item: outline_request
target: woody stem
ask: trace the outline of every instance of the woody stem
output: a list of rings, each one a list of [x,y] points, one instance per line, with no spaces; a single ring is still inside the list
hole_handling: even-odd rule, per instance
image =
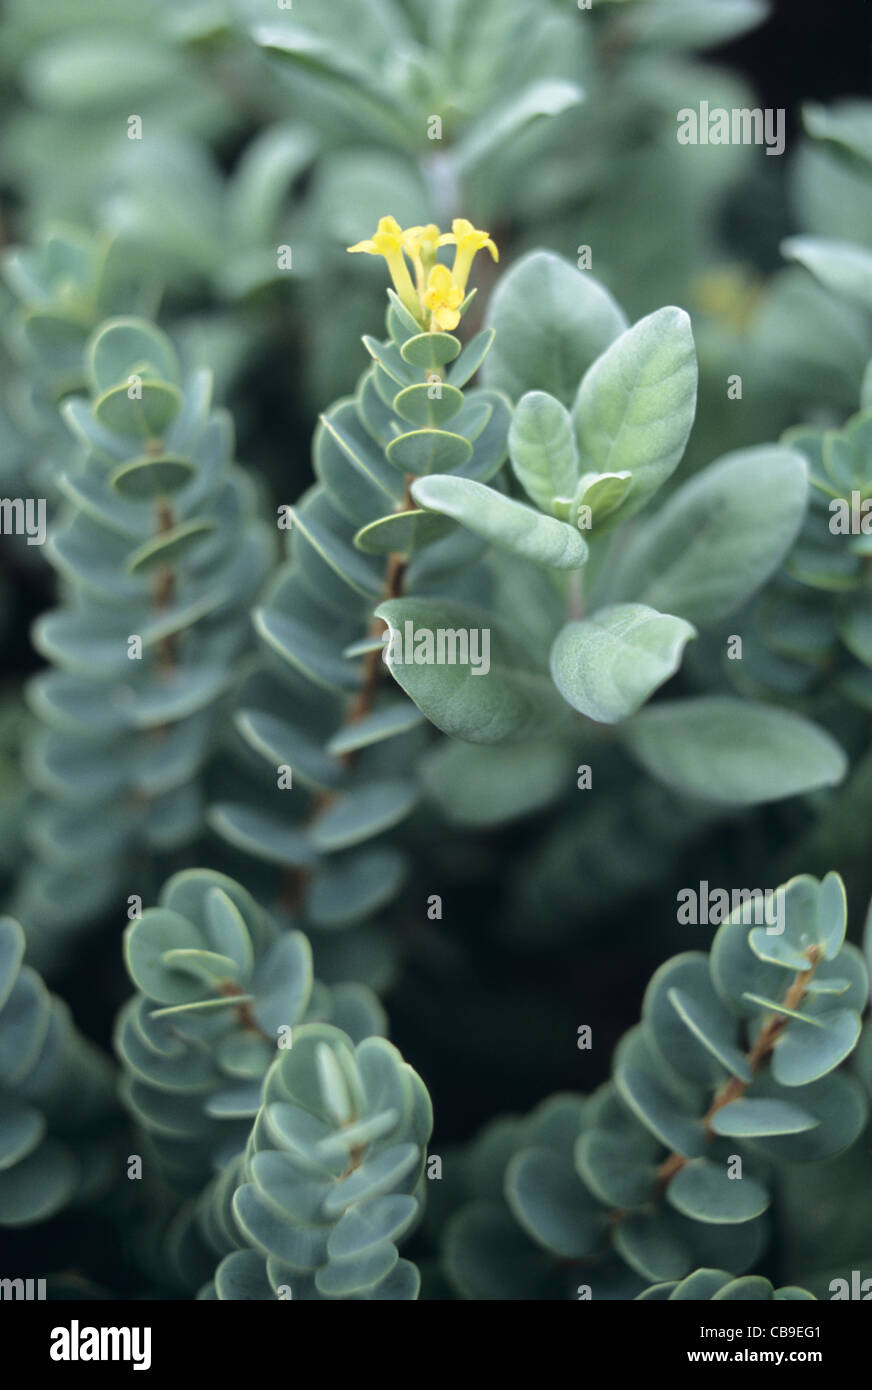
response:
[[[789,1021],[787,1016],[773,1014],[765,1021],[752,1048],[746,1058],[753,1080],[771,1055],[778,1039]],[[702,1121],[707,1138],[713,1138],[711,1123],[717,1112],[744,1094],[751,1083],[733,1076],[720,1088]],[[808,949],[809,968],[799,972],[785,995],[783,1002],[784,1009],[795,1010],[803,1000],[807,988],[822,957],[817,945]],[[689,1160],[684,1156],[673,1152],[660,1165],[657,1171],[657,1184],[662,1189]]]

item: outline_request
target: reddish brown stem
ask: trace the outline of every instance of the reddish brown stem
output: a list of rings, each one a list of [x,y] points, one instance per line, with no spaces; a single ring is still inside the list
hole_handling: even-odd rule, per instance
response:
[[[761,1028],[754,1046],[746,1056],[753,1080],[771,1055],[778,1039],[789,1021],[785,1015],[771,1015]],[[733,1076],[720,1088],[702,1122],[707,1138],[713,1138],[711,1123],[717,1112],[744,1094],[751,1084]],[[783,1004],[786,1009],[796,1010],[803,1000],[807,986],[814,974],[821,957],[819,948],[813,945],[806,953],[810,963],[808,970],[799,972],[784,997]],[[657,1183],[661,1190],[667,1186],[672,1177],[688,1163],[687,1157],[673,1152],[660,1165],[657,1171]]]
[[[365,654],[361,687],[346,711],[342,726],[347,728],[363,720],[373,709],[383,675],[383,650],[380,646]],[[292,916],[301,909],[311,876],[310,871],[301,867],[284,871],[281,901],[282,909]],[[397,552],[389,555],[386,566],[383,598],[387,600],[401,596],[408,562],[405,555]],[[310,826],[332,803],[334,794],[322,790],[313,798],[306,821]],[[374,640],[382,637],[388,627],[381,618],[373,618],[367,635]],[[398,511],[414,510],[415,505],[410,492],[412,478],[407,476],[403,502]],[[353,769],[357,753],[353,750],[342,755],[340,761],[346,768]]]

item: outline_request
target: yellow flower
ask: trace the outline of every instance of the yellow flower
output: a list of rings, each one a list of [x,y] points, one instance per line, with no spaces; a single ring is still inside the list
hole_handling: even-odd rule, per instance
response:
[[[486,231],[478,230],[467,219],[454,219],[451,233],[441,234],[437,224],[417,225],[404,230],[392,215],[380,219],[374,236],[348,248],[349,252],[384,256],[398,296],[417,322],[424,323],[430,313],[430,330],[452,331],[460,321],[459,307],[463,302],[473,260],[479,250],[487,248],[495,261],[499,259],[497,247]],[[453,270],[437,262],[438,249],[447,245],[456,246]],[[414,284],[406,258],[411,262],[415,276]]]
[[[397,220],[390,215],[380,219],[377,230],[371,239],[364,240],[347,249],[351,253],[363,253],[383,256],[387,263],[397,293],[403,303],[417,320],[421,315],[420,301],[403,255],[404,233]]]
[[[478,230],[467,219],[455,219],[452,223],[452,233],[444,235],[439,244],[453,244],[457,247],[452,274],[454,279],[461,289],[465,290],[474,258],[479,250],[487,248],[495,262],[499,260],[499,250],[486,231]]]
[[[436,224],[409,227],[403,234],[403,247],[414,268],[418,292],[422,305],[426,289],[426,282],[429,272],[435,264],[438,248],[447,243]]]
[[[428,279],[424,300],[425,308],[431,312],[431,332],[435,327],[444,332],[449,332],[456,328],[460,321],[459,307],[465,298],[463,289],[456,281],[446,266],[437,263],[431,270]]]

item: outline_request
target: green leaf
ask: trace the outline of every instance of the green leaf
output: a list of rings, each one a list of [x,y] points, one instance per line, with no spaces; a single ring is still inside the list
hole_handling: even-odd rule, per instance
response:
[[[731,1276],[722,1270],[701,1269],[695,1271],[675,1286],[661,1286],[670,1290],[668,1296],[670,1300],[681,1301],[693,1301],[710,1300],[719,1290],[731,1283]]]
[[[296,124],[269,124],[248,142],[235,166],[227,188],[226,215],[231,235],[238,245],[270,245],[291,184],[313,160],[318,151],[316,138],[310,130]]]
[[[710,1122],[710,1127],[714,1133],[727,1137],[744,1138],[757,1138],[800,1133],[814,1128],[820,1123],[815,1116],[795,1105],[774,1099],[742,1097],[719,1109]]]
[[[655,6],[634,7],[628,17],[628,29],[635,43],[643,49],[660,47],[692,50],[723,44],[760,24],[767,16],[767,9],[762,0],[709,0],[702,6],[694,0],[666,0]]]
[[[263,1255],[253,1250],[237,1250],[224,1258],[217,1267],[215,1274],[216,1297],[223,1300],[256,1301],[272,1300],[275,1296],[266,1274],[266,1267]]]
[[[497,336],[484,368],[484,382],[517,400],[530,390],[544,390],[557,397],[566,406],[572,403],[581,375],[626,327],[626,318],[608,292],[588,273],[582,273],[565,260],[545,250],[527,254],[502,277],[491,300],[488,313],[488,326],[495,330]]]
[[[359,400],[345,400],[333,405],[321,418],[324,428],[334,440],[349,463],[372,487],[376,493],[395,500],[402,498],[402,487],[391,468],[386,464],[381,449],[370,436],[361,413]],[[395,420],[392,411],[389,415],[385,412],[388,419]],[[363,381],[372,381],[371,375]]]
[[[515,745],[470,745],[444,740],[426,756],[419,768],[423,786],[447,819],[457,825],[480,827],[500,825],[533,813],[555,800],[566,787],[575,785],[575,766],[564,743],[555,740],[537,741]]]
[[[162,956],[162,962],[168,970],[189,976],[194,981],[210,987],[226,980],[237,981],[240,975],[239,965],[226,956],[199,949],[167,949]]]
[[[731,1178],[728,1174],[726,1164],[718,1164],[706,1158],[698,1158],[685,1164],[671,1180],[666,1189],[666,1199],[676,1210],[695,1220],[712,1224],[740,1224],[758,1216],[770,1206],[770,1194],[761,1183],[751,1177]]]
[[[632,488],[632,475],[627,471],[612,473],[585,473],[581,479],[569,506],[569,515],[576,518],[576,524],[586,523],[593,529],[603,530],[603,523],[617,513]],[[583,513],[582,508],[590,509],[590,517]]]
[[[701,1007],[700,1000],[680,989],[670,988],[668,992],[669,1001],[682,1021],[694,1036],[724,1068],[744,1082],[749,1083],[751,1079],[750,1067],[745,1056],[736,1045],[737,1031],[736,1027],[725,1026],[724,1013],[710,1009],[707,1001]],[[683,1070],[683,1058],[679,1055],[675,1060],[678,1067]]]
[[[452,518],[474,534],[507,551],[545,567],[560,569],[577,569],[586,562],[588,550],[586,542],[575,528],[546,516],[471,479],[438,475],[418,480],[411,487],[412,497],[421,506]]]
[[[543,391],[532,391],[524,395],[515,407],[509,437],[509,448],[512,467],[516,476],[530,498],[542,511],[555,515],[554,499],[571,499],[575,491],[579,476],[578,453],[570,415],[560,401]]]
[[[607,1226],[607,1212],[593,1201],[571,1167],[546,1148],[532,1148],[516,1154],[506,1169],[504,1184],[506,1200],[523,1229],[539,1244],[563,1258],[579,1258],[592,1254],[602,1242]]]
[[[432,723],[449,735],[474,743],[498,743],[511,738],[520,741],[545,732],[562,719],[561,704],[547,675],[532,668],[525,647],[495,627],[489,615],[457,603],[425,598],[386,600],[374,612],[392,629],[403,660],[393,660],[390,644],[386,651],[391,674]]]
[[[149,573],[161,566],[175,566],[206,539],[218,530],[218,522],[213,520],[196,520],[179,525],[157,535],[128,555],[125,567],[129,574]]]
[[[332,1259],[342,1259],[358,1255],[383,1241],[394,1241],[404,1234],[414,1220],[418,1207],[417,1201],[413,1196],[402,1194],[392,1194],[375,1200],[362,1209],[354,1207],[348,1209],[333,1229],[328,1239],[328,1253]]]
[[[376,1155],[367,1159],[356,1169],[333,1186],[323,1204],[324,1214],[331,1218],[340,1217],[352,1204],[361,1203],[385,1194],[398,1185],[418,1161],[420,1152],[417,1144],[401,1143],[382,1150]]]
[[[495,330],[486,328],[474,336],[464,347],[460,355],[454,362],[447,376],[447,381],[452,387],[463,388],[477,372],[490,351],[495,337]]]
[[[399,436],[389,443],[385,452],[390,463],[399,470],[419,476],[434,473],[450,472],[461,467],[469,461],[473,453],[473,446],[468,439],[458,434],[436,429],[420,429]]]
[[[743,905],[721,924],[713,941],[710,956],[710,964],[713,983],[718,993],[728,1006],[744,1017],[752,1017],[759,1013],[759,1006],[751,1001],[756,997],[781,997],[791,982],[791,977],[782,967],[763,960],[750,947],[749,940],[748,905]]]
[[[804,236],[788,237],[781,244],[781,251],[784,256],[805,266],[825,288],[856,303],[866,310],[872,309],[872,251],[848,241]]]
[[[26,940],[22,929],[18,922],[8,916],[0,916],[0,1011],[4,1007],[17,978],[24,957]]]
[[[90,376],[96,393],[100,395],[123,382],[126,388],[129,376],[136,375],[146,379],[175,383],[179,380],[178,360],[174,347],[167,336],[147,321],[131,317],[113,319],[103,324],[96,334],[89,348]]]
[[[438,393],[430,385],[422,384],[406,388],[397,395],[394,402],[394,408],[397,414],[410,424],[421,427],[440,428],[456,415],[463,407],[465,399],[462,392],[453,387],[440,383]]]
[[[390,305],[387,317],[388,330],[393,341],[397,347],[402,348],[403,344],[411,337],[418,337],[421,332],[421,325],[413,316],[393,289],[388,287],[387,292]]]
[[[624,520],[640,510],[679,465],[694,420],[697,388],[697,362],[689,317],[683,310],[669,306],[650,315],[622,334],[586,372],[572,409],[581,458],[582,472],[590,469],[599,473],[630,472],[632,481],[620,510],[612,513],[610,521]]]
[[[194,478],[195,467],[190,460],[179,457],[159,456],[138,459],[122,464],[111,473],[109,483],[121,496],[133,500],[152,500],[169,495],[186,486]]]
[[[288,765],[304,784],[321,789],[339,787],[344,780],[342,771],[331,757],[325,753],[320,740],[309,732],[298,713],[295,723],[280,715],[275,715],[268,711],[242,708],[236,712],[235,723],[247,742],[273,766]]]
[[[666,1216],[658,1210],[654,1212],[632,1213],[616,1225],[613,1239],[616,1249],[628,1264],[645,1279],[658,1281],[682,1278],[692,1265],[692,1252],[676,1233]]]
[[[187,1002],[194,994],[190,979],[164,964],[165,953],[181,949],[202,950],[204,943],[200,932],[185,916],[166,908],[153,908],[147,910],[126,929],[124,940],[125,961],[132,980],[142,992],[157,1003],[173,1005]]]
[[[771,1301],[773,1296],[772,1286],[768,1280],[761,1276],[745,1276],[744,1278],[732,1280],[720,1290],[712,1295],[712,1301]]]
[[[420,368],[428,372],[438,372],[442,367],[456,359],[460,353],[461,347],[460,341],[448,333],[434,332],[420,333],[405,342],[400,349],[403,361],[412,366]]]
[[[419,383],[419,375],[393,342],[381,342],[366,334],[361,340],[370,355],[392,381],[403,387]]]
[[[783,930],[780,934],[758,927],[749,933],[749,946],[760,959],[782,965],[795,971],[806,971],[809,967],[811,947],[817,948],[827,960],[834,960],[842,949],[847,923],[847,907],[844,885],[838,874],[829,873],[822,883],[807,875],[798,875],[777,892],[774,900],[776,925],[783,923]]]
[[[334,506],[352,524],[359,526],[396,504],[402,496],[402,481],[387,462],[361,425],[354,402],[346,402],[334,407],[318,422],[313,443],[313,459],[316,476],[326,489]]]
[[[353,536],[344,519],[335,510],[324,492],[319,489],[308,492],[303,503],[294,510],[295,529],[308,543],[329,568],[360,594],[371,597],[381,593],[383,586],[383,575],[375,562],[361,555],[353,546]]]
[[[534,81],[495,110],[491,110],[469,128],[459,142],[454,155],[458,168],[467,176],[496,152],[510,146],[532,124],[543,118],[555,117],[581,103],[584,91],[576,83],[556,78],[546,78]]]
[[[849,153],[866,162],[872,162],[872,124],[868,103],[848,100],[840,102],[835,107],[825,107],[809,101],[802,106],[802,119],[805,129],[814,140],[829,142],[839,150]]]
[[[398,1251],[391,1242],[383,1242],[361,1255],[341,1260],[330,1260],[328,1264],[319,1268],[315,1276],[316,1287],[325,1296],[335,1298],[349,1298],[378,1285],[388,1275],[398,1262]]]
[[[737,609],[773,574],[794,542],[801,527],[807,499],[807,466],[801,454],[774,445],[730,453],[698,474],[668,499],[656,517],[637,532],[620,561],[611,592],[621,598],[635,598],[660,610],[679,614],[696,624],[716,621]]]
[[[579,1137],[576,1149],[576,1163],[581,1176],[599,1200],[614,1208],[628,1210],[649,1205],[655,1193],[658,1148],[653,1142],[649,1150],[635,1142],[629,1145],[625,1134],[593,1129]]]
[[[804,1085],[799,1093],[778,1084],[768,1070],[760,1074],[754,1084],[754,1093],[792,1104],[801,1100],[801,1109],[812,1115],[818,1122],[815,1127],[798,1133],[754,1139],[754,1148],[779,1164],[811,1163],[831,1158],[853,1145],[868,1121],[868,1103],[861,1087],[854,1077],[839,1071],[831,1072],[819,1080]]]
[[[133,388],[125,385],[109,390],[96,401],[93,408],[94,416],[99,425],[113,433],[139,439],[160,439],[182,408],[182,396],[176,387],[143,379],[139,395],[132,397],[127,392]]]
[[[453,533],[456,528],[452,520],[421,509],[412,509],[382,517],[362,527],[354,536],[354,546],[367,554],[388,555],[395,553],[410,556],[416,551]]]
[[[853,1050],[860,1036],[861,1026],[860,1016],[853,1009],[832,1009],[817,1020],[818,1026],[793,1019],[776,1042],[772,1063],[772,1070],[776,1081],[785,1086],[803,1086],[822,1077],[839,1065]]]
[[[552,1300],[565,1297],[565,1284],[555,1267],[553,1256],[535,1246],[507,1211],[504,1204],[493,1201],[476,1201],[460,1208],[449,1221],[445,1237],[444,1258],[452,1280],[465,1297],[472,1299],[510,1300],[525,1301],[536,1297]]]
[[[327,745],[327,750],[332,756],[337,757],[374,745],[407,732],[423,723],[422,713],[408,700],[393,700],[362,719],[344,726],[332,737]]]
[[[80,1167],[67,1148],[49,1139],[13,1167],[0,1173],[0,1226],[23,1227],[48,1218],[63,1206],[73,1194],[80,1180]]]
[[[255,1014],[267,1039],[276,1037],[281,1026],[296,1022],[303,1014],[309,1002],[313,985],[312,951],[307,937],[297,931],[289,931],[280,936],[258,963],[252,977],[252,989],[256,996]],[[261,1079],[262,1069],[256,1073],[256,1079]]]
[[[659,704],[634,716],[620,732],[633,754],[653,776],[685,794],[720,804],[746,805],[773,801],[839,782],[845,774],[846,762],[843,752],[827,732],[797,714],[756,702],[713,695]]]
[[[393,826],[410,814],[417,799],[417,793],[413,784],[399,779],[374,783],[337,798],[312,825],[310,833],[312,843],[317,850],[326,853],[333,853],[374,837]]]
[[[383,845],[330,856],[319,865],[313,877],[307,900],[307,914],[313,923],[327,929],[341,927],[373,915],[397,894],[406,875],[406,860],[397,850]]]
[[[657,612],[641,604],[620,604],[603,608],[584,621],[567,624],[558,635],[551,650],[550,669],[557,688],[571,706],[597,723],[614,724],[626,719],[642,706],[654,691],[679,669],[685,644],[696,636],[696,629],[682,619]]]
[[[705,1147],[705,1137],[702,1125],[696,1118],[686,1115],[659,1080],[638,1066],[627,1064],[618,1066],[615,1073],[615,1081],[622,1098],[642,1123],[665,1146],[690,1158],[701,1156]]]
[[[35,1149],[44,1136],[47,1127],[45,1117],[36,1109],[14,1096],[0,1096],[0,1173],[19,1162]]]
[[[13,1084],[31,1071],[40,1058],[52,1025],[53,1016],[51,999],[42,981],[35,971],[26,966],[20,970],[0,1019],[0,1066],[7,1084]]]
[[[497,474],[508,456],[508,436],[511,420],[511,406],[504,396],[496,392],[477,391],[468,395],[466,407],[472,417],[474,413],[479,421],[484,417],[484,425],[474,431],[462,416],[455,420],[455,428],[464,430],[466,437],[473,440],[473,451],[471,459],[457,471],[466,477],[485,483]]]
[[[344,111],[353,111],[355,117],[366,129],[376,131],[381,140],[387,139],[394,144],[406,149],[409,139],[406,118],[386,91],[384,82],[366,62],[360,60],[355,49],[334,40],[334,36],[324,37],[301,26],[286,21],[280,24],[258,24],[253,31],[254,41],[284,61],[299,67],[336,92]]]
[[[823,950],[826,961],[832,961],[837,957],[844,942],[847,925],[847,901],[844,883],[839,874],[831,870],[822,881],[817,897],[816,912],[816,940]]]
[[[350,662],[337,655],[331,642],[327,639],[323,630],[306,620],[305,612],[299,620],[271,608],[254,610],[253,621],[256,630],[270,648],[293,667],[318,684],[332,690],[354,690],[358,684],[357,672]],[[329,614],[322,611],[320,616],[329,622]]]

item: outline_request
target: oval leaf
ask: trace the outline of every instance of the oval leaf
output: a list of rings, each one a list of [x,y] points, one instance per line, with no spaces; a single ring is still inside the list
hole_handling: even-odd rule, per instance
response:
[[[634,714],[656,689],[678,670],[686,643],[696,637],[696,630],[682,618],[660,613],[640,604],[620,604],[603,608],[585,621],[567,624],[557,636],[551,652],[551,672],[558,690],[572,707],[598,723],[615,724]]]

